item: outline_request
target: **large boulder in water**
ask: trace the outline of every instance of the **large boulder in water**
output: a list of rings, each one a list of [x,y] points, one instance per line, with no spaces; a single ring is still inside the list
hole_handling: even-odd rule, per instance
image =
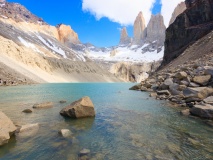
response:
[[[4,113],[0,111],[0,146],[1,146],[9,141],[10,137],[11,136],[15,133],[16,129],[17,129],[13,123]]]
[[[95,115],[94,105],[93,104],[90,98],[88,97],[84,97],[72,103],[68,106],[61,110],[60,114],[63,116],[65,116],[73,118],[79,118],[90,117],[94,117]]]

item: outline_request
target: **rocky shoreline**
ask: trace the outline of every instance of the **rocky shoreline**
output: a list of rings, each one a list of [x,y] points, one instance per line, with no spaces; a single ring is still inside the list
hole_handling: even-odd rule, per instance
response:
[[[41,124],[37,123],[31,124],[27,124],[19,126],[20,125],[15,125],[13,121],[4,113],[0,110],[0,147],[4,145],[8,144],[11,138],[14,137],[17,139],[24,138],[30,138],[34,136],[38,133]],[[60,113],[61,116],[67,117],[75,119],[86,118],[90,117],[94,118],[96,114],[95,112],[94,105],[90,98],[88,97],[82,97],[82,98],[72,103],[66,107],[61,110]],[[37,108],[37,110],[42,109],[46,109],[53,108],[54,104],[51,102],[45,102],[41,103],[37,103],[32,106],[32,109],[26,109],[22,111],[23,113],[28,114],[33,114],[33,111],[34,113]],[[74,143],[78,141],[76,137],[75,138],[71,130],[67,129],[60,129],[57,134],[65,139],[70,139]],[[78,155],[78,159],[80,160],[89,159],[90,155],[90,151],[91,150],[83,148],[85,149],[80,150]],[[66,103],[65,99],[58,102],[61,104]]]
[[[181,112],[182,116],[183,115],[189,116],[190,115],[202,118],[203,119],[213,120],[213,59],[211,54],[209,55],[204,55],[203,57],[196,60],[192,60],[176,67],[168,67],[165,69],[155,73],[146,80],[137,85],[129,89],[132,90],[137,90],[146,92],[150,92],[150,97],[154,97],[158,100],[167,100],[175,104],[176,106],[185,108]]]

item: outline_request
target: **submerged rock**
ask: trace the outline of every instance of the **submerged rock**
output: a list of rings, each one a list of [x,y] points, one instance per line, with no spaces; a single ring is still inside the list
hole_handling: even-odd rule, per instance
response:
[[[60,100],[59,103],[62,103],[60,104],[65,103],[68,101],[64,100]]]
[[[81,150],[79,154],[80,156],[84,156],[90,154],[90,150],[88,149],[85,149]]]
[[[73,134],[72,133],[69,129],[61,129],[59,132],[59,134],[63,136],[65,138],[69,137]]]
[[[0,111],[0,146],[4,145],[4,144],[8,143],[8,142],[10,138],[10,136],[11,136],[15,133],[16,129],[17,129],[13,123],[4,113]]]
[[[32,110],[30,109],[26,109],[21,112],[25,113],[32,113]]]
[[[94,105],[93,104],[90,98],[88,97],[84,97],[74,102],[65,108],[60,111],[60,114],[63,116],[65,116],[73,118],[79,118],[90,117],[94,117],[95,115]]]
[[[190,115],[190,110],[188,109],[184,109],[186,110],[182,110],[181,113],[180,111],[181,115],[188,116]]]
[[[17,134],[15,134],[19,137],[25,138],[26,137],[30,137],[36,135],[39,129],[39,124],[37,123],[35,124],[29,124],[21,126],[21,127],[18,131],[17,129]]]
[[[53,103],[51,102],[43,102],[45,103],[35,104],[33,106],[34,109],[38,109],[51,108],[53,107]]]

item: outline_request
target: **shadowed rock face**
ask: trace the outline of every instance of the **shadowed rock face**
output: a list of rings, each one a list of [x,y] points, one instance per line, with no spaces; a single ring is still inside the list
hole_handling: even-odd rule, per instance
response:
[[[179,3],[177,7],[175,9],[170,20],[169,25],[173,23],[175,21],[176,17],[182,13],[186,10],[186,6],[185,2],[180,2],[182,3]]]
[[[159,43],[164,43],[165,36],[165,32],[166,28],[164,24],[164,20],[162,15],[158,14],[159,15],[152,15],[150,20],[147,26],[147,37],[146,39],[151,42],[157,40],[161,42]]]
[[[126,27],[124,27],[121,31],[120,44],[127,44],[131,43],[131,39],[128,35]]]
[[[177,17],[174,23],[172,23],[166,31],[165,50],[162,66],[164,66],[183,53],[183,52],[187,47],[191,45],[196,41],[204,36],[213,30],[213,0],[196,0],[198,1],[193,1],[193,3],[188,3],[190,2],[186,0],[187,8],[182,14]],[[191,4],[193,5],[188,5]]]

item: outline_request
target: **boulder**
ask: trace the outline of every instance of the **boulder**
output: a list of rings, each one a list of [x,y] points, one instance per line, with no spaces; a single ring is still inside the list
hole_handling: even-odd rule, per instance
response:
[[[84,97],[72,103],[68,106],[61,110],[60,114],[63,116],[65,116],[73,118],[79,118],[90,117],[94,117],[95,115],[94,105],[93,104],[89,97]]]
[[[170,92],[167,90],[160,90],[162,91],[157,91],[157,94],[160,95],[170,95]]]
[[[213,119],[213,106],[208,104],[204,104],[206,105],[193,105],[195,106],[190,109],[190,113],[195,116],[196,116],[207,119]]]
[[[157,93],[156,92],[152,92],[152,94],[151,92],[149,96],[152,97],[157,97]]]
[[[147,88],[151,88],[152,86],[153,85],[148,82],[146,82],[143,86]]]
[[[161,86],[161,89],[165,90],[169,89],[169,85],[170,87],[173,83],[173,80],[170,78],[169,78],[165,80]]]
[[[207,85],[211,78],[211,75],[207,75],[203,76],[196,76],[193,78],[193,82],[197,83],[204,86],[205,85]]]
[[[34,109],[38,109],[51,108],[53,107],[53,103],[51,102],[43,102],[45,103],[35,104],[33,106]]]
[[[4,144],[8,143],[8,142],[10,138],[10,136],[11,136],[15,133],[16,129],[17,129],[13,123],[4,113],[0,111],[0,146],[4,145]]]
[[[30,109],[26,109],[21,112],[25,113],[32,113],[32,110]]]
[[[175,79],[176,78],[180,80],[184,80],[183,79],[187,78],[187,73],[185,72],[179,72],[175,75]]]
[[[188,109],[184,109],[186,110],[182,110],[180,113],[181,115],[188,116],[190,115],[190,110]]]
[[[141,91],[148,91],[148,89],[146,87],[142,86],[141,89]]]
[[[21,126],[22,127],[18,130],[17,131],[16,136],[17,134],[17,137],[25,138],[34,136],[35,135],[36,135],[39,129],[39,124],[37,123],[35,124],[29,124]]]
[[[186,98],[193,97],[203,99],[207,98],[207,97],[212,95],[213,93],[213,89],[211,88],[205,87],[201,87],[193,88],[187,87],[187,88],[183,90],[183,94]]]
[[[88,149],[82,149],[79,154],[80,156],[84,156],[90,154],[90,150]]]
[[[130,90],[140,90],[141,89],[141,85],[138,84],[134,86],[130,88],[128,89]]]
[[[209,75],[213,76],[213,67],[209,66],[205,66],[204,69],[205,69],[204,73],[207,75]]]
[[[213,96],[210,96],[205,99],[204,100],[205,103],[213,105]]]
[[[189,87],[199,87],[201,86],[195,83],[191,82],[189,85]]]
[[[59,103],[62,103],[60,104],[65,103],[68,101],[64,100],[60,100]]]
[[[69,137],[73,134],[72,133],[69,129],[61,129],[59,132],[59,134],[63,136],[65,138]]]

